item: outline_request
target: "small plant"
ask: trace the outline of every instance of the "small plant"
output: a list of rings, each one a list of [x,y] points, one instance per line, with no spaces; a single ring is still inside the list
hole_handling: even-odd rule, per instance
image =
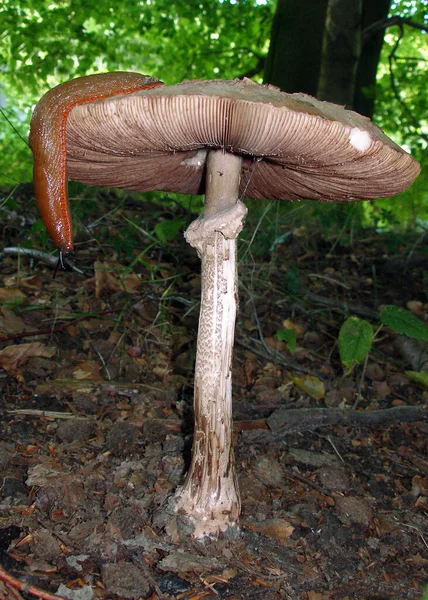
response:
[[[345,375],[349,375],[357,364],[361,364],[366,358],[372,347],[373,343],[383,326],[387,326],[393,331],[399,334],[403,334],[411,338],[428,342],[428,327],[414,315],[406,310],[390,305],[386,305],[380,314],[381,325],[374,331],[372,324],[365,320],[352,316],[345,321],[340,330],[338,338],[338,342],[340,357],[344,369]],[[406,371],[406,375],[411,379],[428,386],[428,375],[422,372]]]

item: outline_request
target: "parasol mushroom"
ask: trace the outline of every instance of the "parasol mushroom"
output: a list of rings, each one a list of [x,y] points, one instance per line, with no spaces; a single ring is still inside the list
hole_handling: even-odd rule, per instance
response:
[[[243,226],[246,209],[240,198],[343,201],[368,199],[396,194],[409,186],[419,173],[419,165],[366,118],[337,106],[300,94],[286,94],[271,86],[261,86],[249,80],[220,81],[192,81],[173,86],[161,86],[74,107],[67,121],[67,168],[70,177],[87,184],[126,188],[140,191],[159,190],[193,194],[205,193],[204,213],[186,230],[185,237],[201,257],[202,287],[194,388],[195,427],[191,465],[185,483],[176,493],[176,509],[187,516],[194,525],[194,536],[216,535],[237,521],[241,509],[233,457],[231,407],[232,397],[231,364],[237,302],[236,239]]]

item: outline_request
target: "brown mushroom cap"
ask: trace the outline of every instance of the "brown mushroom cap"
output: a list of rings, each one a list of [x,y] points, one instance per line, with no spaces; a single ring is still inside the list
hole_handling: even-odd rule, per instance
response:
[[[67,125],[68,176],[86,184],[125,188],[142,191],[159,190],[193,194],[204,193],[204,170],[206,149],[223,149],[227,152],[241,155],[243,159],[240,187],[240,196],[261,199],[315,199],[327,201],[363,200],[394,195],[408,187],[419,174],[419,165],[412,157],[393,142],[367,118],[329,102],[322,102],[303,94],[286,94],[271,86],[261,86],[249,80],[220,81],[188,81],[175,86],[162,86],[75,107],[70,114]]]

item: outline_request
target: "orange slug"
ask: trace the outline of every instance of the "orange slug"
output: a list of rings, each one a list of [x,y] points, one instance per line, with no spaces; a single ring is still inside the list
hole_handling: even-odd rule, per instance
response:
[[[36,106],[31,120],[29,144],[34,156],[34,187],[39,212],[44,223],[60,253],[60,260],[73,252],[72,227],[67,195],[66,140],[66,126],[68,115],[74,106],[92,102],[117,95],[130,93],[142,89],[149,89],[163,84],[157,80],[145,75],[129,72],[113,72],[77,78],[56,86],[45,94]]]

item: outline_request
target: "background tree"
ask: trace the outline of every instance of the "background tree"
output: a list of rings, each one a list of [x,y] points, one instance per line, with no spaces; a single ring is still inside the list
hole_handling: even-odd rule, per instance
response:
[[[30,181],[32,159],[26,143],[30,114],[37,99],[49,88],[66,79],[90,73],[111,70],[133,70],[159,76],[165,83],[172,84],[187,78],[233,78],[245,75],[277,85],[286,91],[301,91],[348,104],[374,118],[398,143],[406,144],[418,159],[425,159],[427,139],[421,125],[426,117],[426,62],[428,58],[427,18],[428,0],[351,0],[349,9],[347,0],[264,0],[182,0],[172,3],[168,0],[134,3],[112,3],[101,0],[92,7],[89,16],[85,0],[76,0],[65,4],[56,0],[5,0],[0,7],[0,20],[4,28],[0,40],[0,103],[2,110],[0,122],[0,142],[8,151],[0,153],[0,183]],[[341,31],[346,25],[348,33],[347,57],[342,50],[331,52],[331,46],[340,40]],[[414,201],[420,204],[426,195],[421,178],[416,184]],[[361,4],[361,20],[352,9]],[[347,89],[347,97],[335,94]],[[341,25],[337,17],[346,17]],[[348,77],[346,84],[340,72]],[[353,13],[353,25],[348,18]]]
[[[297,92],[303,92],[315,96],[317,92],[320,67],[320,57],[322,49],[325,22],[328,0],[308,0],[304,2],[297,0],[278,0],[277,6],[273,20],[269,47],[264,74],[264,81],[277,86],[284,91],[292,93]]]
[[[317,94],[318,99],[331,101],[335,103],[352,107],[354,98],[357,68],[361,54],[361,44],[362,0],[329,0],[325,20],[322,53],[321,53]]]
[[[362,8],[361,29],[361,51],[357,66],[352,106],[353,105],[354,110],[371,118],[374,114],[376,86],[376,77],[384,40],[385,30],[382,28],[376,29],[375,24],[381,23],[387,18],[391,3],[391,0],[377,0],[375,1],[363,0]]]

